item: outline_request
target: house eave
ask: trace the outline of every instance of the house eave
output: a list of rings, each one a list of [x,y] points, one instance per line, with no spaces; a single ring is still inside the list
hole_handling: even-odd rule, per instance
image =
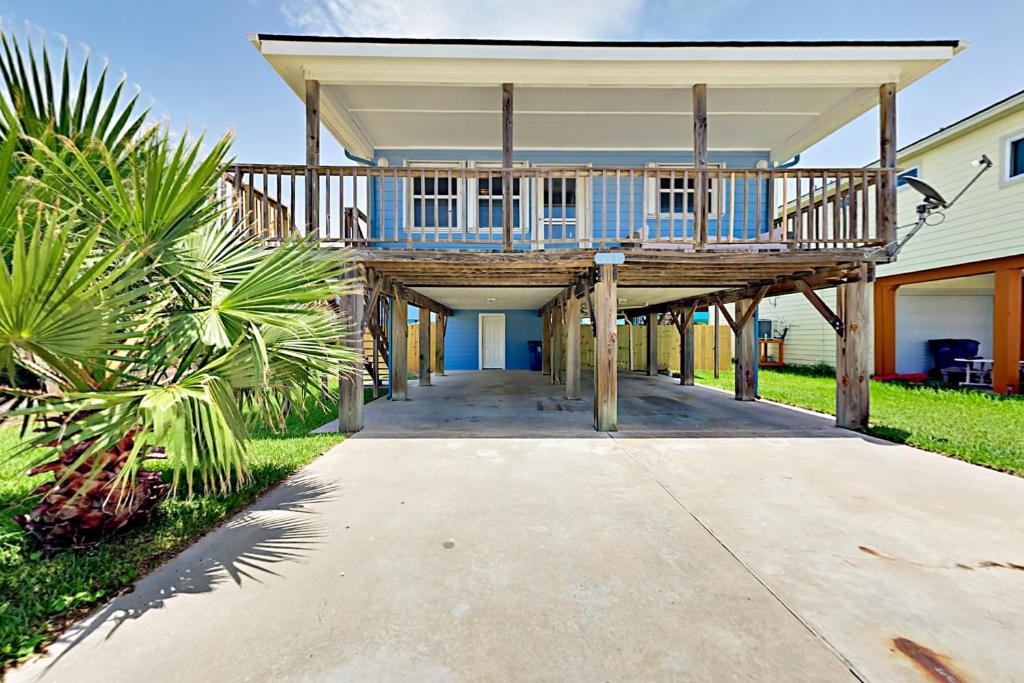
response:
[[[377,148],[479,148],[488,144],[489,121],[499,112],[483,110],[465,94],[513,82],[519,92],[551,90],[552,97],[567,97],[565,90],[575,90],[581,95],[619,91],[626,101],[638,99],[626,93],[687,90],[695,83],[705,83],[712,93],[746,93],[745,110],[750,125],[738,125],[737,131],[750,133],[741,145],[715,123],[715,117],[737,114],[710,108],[711,149],[770,149],[774,158],[789,158],[877,105],[877,86],[891,82],[903,89],[964,49],[963,41],[761,41],[691,42],[523,41],[472,39],[418,39],[299,36],[259,34],[249,38],[298,96],[303,97],[305,80],[318,80],[325,91],[321,107],[323,124],[347,150],[369,159]],[[661,139],[670,134],[666,148],[688,148],[687,125],[665,122],[665,111],[625,112],[611,105],[616,96],[588,111],[517,112],[517,147],[538,149],[659,148]],[[772,90],[833,93],[818,109],[801,112],[758,110],[759,96]],[[408,93],[408,109],[391,109],[345,103],[349,94],[369,89]],[[416,97],[428,87],[451,95],[440,107],[417,109]],[[568,117],[590,115],[623,122],[586,129]],[[657,130],[641,119],[662,117]],[[771,121],[770,117],[792,116],[789,122]]]

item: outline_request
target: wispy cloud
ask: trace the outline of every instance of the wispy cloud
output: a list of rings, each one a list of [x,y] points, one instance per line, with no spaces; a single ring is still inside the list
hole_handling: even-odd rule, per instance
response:
[[[639,28],[644,0],[580,0],[576,2],[561,2],[557,0],[519,0],[515,3],[504,0],[419,0],[415,2],[403,2],[399,0],[292,0],[282,7],[286,20],[299,31],[315,34],[364,35],[414,37],[478,37],[542,39],[595,39],[627,36]]]

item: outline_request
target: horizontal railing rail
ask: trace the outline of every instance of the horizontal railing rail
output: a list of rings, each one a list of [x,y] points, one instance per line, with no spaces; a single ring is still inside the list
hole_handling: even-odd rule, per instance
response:
[[[382,167],[250,164],[233,166],[226,175],[224,197],[237,219],[262,238],[272,242],[293,235],[314,235],[324,242],[348,246],[391,247],[464,247],[490,249],[536,249],[566,247],[641,247],[698,250],[758,249],[763,250],[821,249],[883,245],[892,241],[895,229],[883,208],[882,193],[894,191],[897,168],[737,169],[715,166],[702,168],[658,165],[639,167],[541,166],[502,169],[497,167],[425,166]],[[503,226],[502,173],[512,175],[512,226]]]

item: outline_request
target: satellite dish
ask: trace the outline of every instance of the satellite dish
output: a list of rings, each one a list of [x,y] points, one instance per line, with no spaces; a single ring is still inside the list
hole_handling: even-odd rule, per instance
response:
[[[907,175],[903,177],[903,181],[908,185],[924,196],[927,203],[931,205],[945,208],[949,205],[943,197],[937,190],[927,183],[919,178]]]

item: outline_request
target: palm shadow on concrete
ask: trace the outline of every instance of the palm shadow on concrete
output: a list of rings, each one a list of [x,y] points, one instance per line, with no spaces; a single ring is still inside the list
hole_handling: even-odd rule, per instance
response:
[[[314,551],[327,532],[315,517],[318,505],[329,501],[334,497],[337,485],[306,473],[300,473],[284,481],[266,496],[139,581],[129,593],[123,594],[72,626],[50,648],[52,658],[45,667],[47,671],[92,634],[103,631],[103,640],[110,639],[124,624],[142,617],[153,609],[161,609],[177,596],[209,593],[230,583],[241,586],[247,581],[262,582],[279,576],[275,566],[290,562],[301,562]]]

